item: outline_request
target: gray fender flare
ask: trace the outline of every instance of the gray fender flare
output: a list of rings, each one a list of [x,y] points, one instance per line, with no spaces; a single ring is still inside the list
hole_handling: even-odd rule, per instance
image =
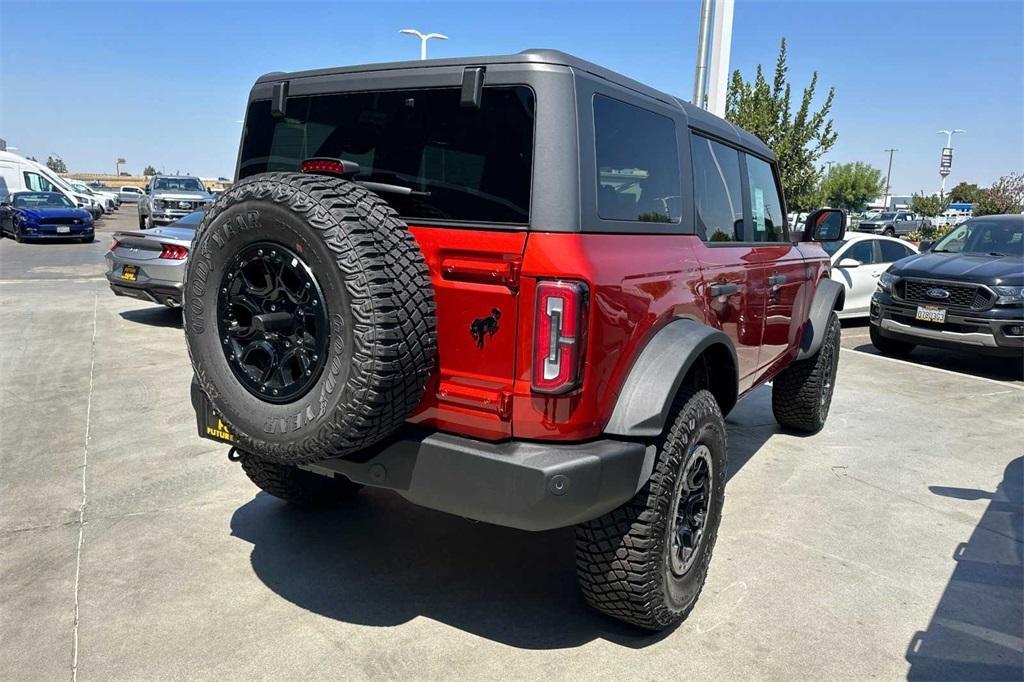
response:
[[[822,279],[817,286],[809,311],[807,321],[804,327],[800,345],[800,350],[796,360],[802,360],[813,356],[818,350],[822,343],[830,314],[837,309],[837,301],[846,294],[843,285],[830,279]]]
[[[693,363],[707,350],[717,345],[724,346],[731,360],[732,377],[721,377],[731,388],[731,399],[727,399],[723,413],[735,403],[738,384],[736,352],[731,339],[722,331],[690,319],[681,319],[671,322],[659,330],[642,351],[630,371],[618,395],[614,409],[605,430],[607,434],[626,437],[655,437],[662,433],[674,398]]]

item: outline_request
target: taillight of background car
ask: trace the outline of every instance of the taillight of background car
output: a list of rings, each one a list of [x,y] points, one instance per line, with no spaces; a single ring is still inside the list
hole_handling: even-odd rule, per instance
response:
[[[162,244],[162,252],[159,258],[163,259],[182,260],[186,259],[189,250],[185,247],[171,244]]]
[[[588,300],[588,291],[586,285],[579,282],[557,281],[539,281],[535,298],[537,303],[533,357],[532,388],[535,392],[555,394],[568,392],[578,387],[581,381]]]

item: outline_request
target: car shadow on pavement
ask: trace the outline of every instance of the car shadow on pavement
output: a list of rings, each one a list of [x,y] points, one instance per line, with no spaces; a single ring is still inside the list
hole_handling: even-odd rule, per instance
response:
[[[1005,468],[1003,480],[994,492],[937,486],[928,488],[935,494],[965,500],[991,500],[969,539],[954,551],[955,568],[926,631],[915,633],[907,649],[906,658],[910,665],[908,680],[1024,680],[1024,529],[1024,457],[1017,457]]]
[[[1020,358],[987,356],[967,350],[962,351],[938,349],[919,345],[910,354],[897,359],[910,363],[937,368],[959,373],[1002,381],[1017,382],[1024,381],[1024,363]],[[849,330],[852,336],[866,335],[869,324],[866,319],[843,320],[843,331]],[[846,347],[868,354],[883,355],[865,338],[864,342]]]
[[[172,308],[154,305],[144,308],[124,311],[119,314],[125,320],[157,327],[174,328],[183,329],[182,312],[180,308]]]
[[[350,507],[324,511],[301,511],[262,493],[236,510],[231,519],[232,535],[252,544],[251,561],[254,572],[265,585],[289,602],[325,617],[356,624],[382,627],[397,626],[422,615],[483,638],[526,649],[572,648],[599,638],[632,648],[644,648],[671,633],[648,633],[597,613],[586,605],[576,585],[573,528],[531,533],[477,522],[411,505],[391,491],[364,488]],[[730,477],[755,454],[775,429],[759,423],[749,427],[730,424]],[[756,405],[747,407],[761,420],[771,420],[770,393],[767,417]]]

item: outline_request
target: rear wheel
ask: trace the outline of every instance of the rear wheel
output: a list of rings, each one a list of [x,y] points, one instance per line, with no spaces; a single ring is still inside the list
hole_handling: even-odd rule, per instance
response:
[[[251,481],[265,492],[296,506],[310,508],[320,508],[334,506],[349,502],[362,487],[340,476],[332,478],[300,469],[295,466],[270,462],[248,453],[239,452],[240,461],[243,470]]]
[[[870,341],[881,354],[889,356],[900,357],[907,355],[915,348],[915,344],[887,338],[882,336],[876,325],[871,324],[869,328]]]
[[[725,423],[718,405],[710,391],[684,388],[673,407],[671,425],[659,442],[651,477],[631,501],[605,515],[576,528],[577,573],[582,592],[591,606],[613,617],[650,630],[660,630],[679,624],[693,609],[705,581],[721,517],[727,460]]]
[[[139,225],[139,229],[141,230],[146,228],[146,218],[140,212],[138,218]]]
[[[832,312],[829,317],[823,341],[817,352],[807,359],[793,363],[774,379],[772,390],[772,404],[774,416],[782,427],[805,433],[815,433],[824,428],[833,395],[840,348],[841,332],[840,322],[836,313]]]

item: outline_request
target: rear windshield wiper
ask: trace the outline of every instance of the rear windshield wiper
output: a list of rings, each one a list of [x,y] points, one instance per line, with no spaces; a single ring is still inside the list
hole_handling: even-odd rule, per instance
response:
[[[354,182],[372,191],[396,194],[409,196],[426,197],[430,197],[430,192],[415,190],[409,187],[393,184],[362,180],[355,179]]]

